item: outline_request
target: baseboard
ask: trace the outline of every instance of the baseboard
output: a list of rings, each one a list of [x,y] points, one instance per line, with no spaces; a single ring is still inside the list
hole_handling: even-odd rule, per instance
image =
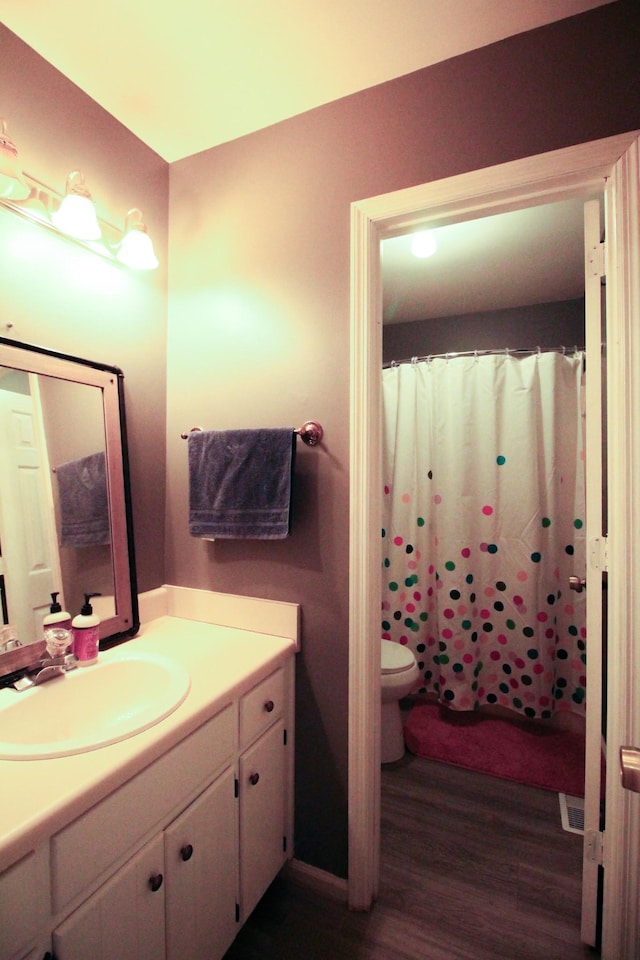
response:
[[[333,874],[295,859],[288,860],[282,871],[282,875],[291,882],[309,889],[326,897],[346,904],[348,899],[347,879],[340,878]]]

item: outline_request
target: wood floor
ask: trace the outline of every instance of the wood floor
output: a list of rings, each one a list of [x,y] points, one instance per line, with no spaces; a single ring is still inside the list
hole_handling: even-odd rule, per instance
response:
[[[395,764],[382,767],[382,891],[370,913],[353,913],[343,905],[278,878],[238,936],[224,960],[490,960],[584,960],[598,955],[579,941],[582,837],[562,830],[557,794],[409,756]]]

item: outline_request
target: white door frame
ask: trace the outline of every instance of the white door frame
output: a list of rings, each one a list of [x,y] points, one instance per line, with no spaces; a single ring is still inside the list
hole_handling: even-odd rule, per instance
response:
[[[382,297],[380,275],[380,241],[424,224],[434,226],[602,191],[606,195],[608,358],[609,611],[606,864],[602,960],[632,960],[640,939],[640,798],[621,789],[618,756],[620,744],[640,744],[640,649],[634,649],[633,637],[640,637],[640,591],[632,588],[640,582],[640,511],[634,505],[634,492],[640,502],[640,240],[638,132],[634,132],[496,166],[353,203],[351,217],[351,347],[349,775],[349,906],[366,911],[378,894],[380,830],[380,680],[379,653],[381,470],[380,443],[380,373],[382,362]]]

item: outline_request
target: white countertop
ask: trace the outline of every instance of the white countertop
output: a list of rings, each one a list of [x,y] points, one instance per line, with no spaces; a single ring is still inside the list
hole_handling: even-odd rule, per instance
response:
[[[290,638],[169,616],[162,616],[141,627],[137,636],[120,645],[100,654],[101,659],[113,659],[137,653],[160,654],[183,664],[191,676],[191,688],[185,700],[172,714],[148,729],[120,742],[81,754],[43,760],[0,760],[0,870],[7,868],[98,802],[195,730],[223,707],[252,686],[259,675],[277,666],[297,648]],[[65,683],[64,678],[49,682]]]

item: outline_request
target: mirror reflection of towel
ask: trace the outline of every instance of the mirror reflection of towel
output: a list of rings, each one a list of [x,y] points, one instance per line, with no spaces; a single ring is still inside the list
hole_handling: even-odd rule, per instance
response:
[[[192,536],[215,539],[283,539],[290,533],[292,481],[295,463],[296,436],[292,428],[191,432],[188,437],[189,479],[190,508],[189,513],[189,528]]]
[[[60,534],[60,547],[85,547],[110,543],[110,531],[106,476],[105,452],[99,452],[60,465],[55,469],[58,485],[61,527]]]

